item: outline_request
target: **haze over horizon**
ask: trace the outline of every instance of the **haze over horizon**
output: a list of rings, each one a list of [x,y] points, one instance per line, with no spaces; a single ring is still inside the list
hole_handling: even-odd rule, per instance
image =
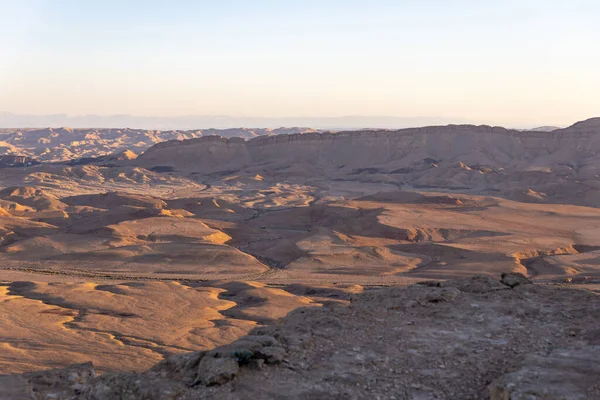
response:
[[[16,114],[0,111],[0,129],[11,128],[55,128],[59,127],[80,128],[123,128],[161,130],[231,129],[236,128],[258,128],[307,127],[328,130],[351,130],[375,128],[384,129],[397,129],[437,125],[460,124],[486,124],[485,121],[473,121],[457,118],[447,118],[431,116],[402,117],[384,116],[363,116],[359,115],[319,117],[277,117],[217,115],[192,115],[165,117],[155,116],[142,116],[125,114],[115,115],[75,115],[59,114],[37,115]],[[535,128],[544,124],[534,124],[530,126],[510,127],[508,128]]]
[[[157,118],[225,115],[243,119],[279,119],[338,118],[342,116],[386,117],[410,121],[432,119],[432,123],[481,123],[519,128],[547,125],[565,126],[596,115],[600,106],[599,53],[591,51],[600,38],[596,23],[600,14],[600,5],[592,1],[504,1],[500,3],[461,1],[416,3],[405,1],[307,1],[300,3],[267,1],[177,2],[177,6],[165,1],[91,2],[32,0],[16,2],[0,0],[3,10],[0,20],[0,52],[4,61],[0,67],[0,110],[17,115],[130,115]],[[416,125],[396,123],[372,127],[402,127]],[[339,128],[364,127],[341,124]]]

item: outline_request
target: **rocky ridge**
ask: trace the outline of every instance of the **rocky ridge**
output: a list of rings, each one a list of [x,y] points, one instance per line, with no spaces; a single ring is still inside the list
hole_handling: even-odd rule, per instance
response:
[[[464,125],[438,126],[397,130],[375,130],[334,132],[315,132],[259,137],[248,140],[237,138],[207,137],[181,141],[171,141],[155,145],[127,164],[149,169],[162,168],[183,176],[225,176],[232,175],[253,176],[258,174],[268,179],[292,179],[313,184],[320,180],[349,181],[384,184],[417,189],[458,191],[462,193],[497,196],[519,201],[539,203],[561,203],[595,206],[600,205],[600,119],[596,118],[577,123],[570,127],[549,132],[511,130],[499,127]]]
[[[338,398],[342,399],[522,399],[567,400],[600,398],[600,371],[596,362],[600,352],[600,335],[596,320],[600,305],[598,294],[590,291],[535,285],[522,275],[510,273],[497,280],[487,276],[478,276],[447,281],[428,281],[405,288],[392,287],[369,290],[353,297],[349,305],[331,301],[323,307],[297,309],[274,325],[255,328],[250,334],[228,345],[209,350],[168,357],[145,373],[121,373],[96,376],[91,364],[74,366],[67,369],[0,377],[0,398],[75,399],[276,399]]]
[[[511,130],[500,127],[465,125],[438,126],[397,130],[377,130],[330,132],[310,132],[282,135],[263,136],[247,140],[214,136],[180,141],[170,141],[154,145],[138,158],[138,163],[149,164],[160,162],[183,169],[190,158],[210,157],[215,170],[234,167],[243,168],[255,162],[272,163],[283,157],[293,156],[294,161],[325,164],[334,169],[378,166],[386,170],[385,165],[392,163],[394,167],[406,166],[425,159],[431,159],[439,162],[459,159],[466,164],[476,164],[494,167],[542,167],[574,162],[580,157],[584,165],[596,157],[600,147],[600,140],[597,135],[600,130],[600,117],[577,123],[570,127],[549,132]],[[197,172],[203,172],[196,166]],[[226,161],[235,160],[233,164]]]

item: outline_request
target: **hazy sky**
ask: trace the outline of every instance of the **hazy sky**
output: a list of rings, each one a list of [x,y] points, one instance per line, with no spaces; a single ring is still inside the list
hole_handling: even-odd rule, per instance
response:
[[[0,111],[28,114],[64,113],[71,114],[133,114],[159,116],[228,114],[238,116],[338,116],[342,115],[437,116],[513,126],[539,124],[565,125],[600,114],[600,0],[581,0],[277,0],[116,1],[106,0],[0,0]]]

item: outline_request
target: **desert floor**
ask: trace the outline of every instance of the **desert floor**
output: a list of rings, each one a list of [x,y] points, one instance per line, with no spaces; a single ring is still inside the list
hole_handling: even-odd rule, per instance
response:
[[[212,177],[201,181],[140,170],[81,167],[75,171],[47,166],[43,168],[2,170],[2,181],[8,187],[0,192],[0,347],[0,373],[17,373],[92,361],[99,371],[143,371],[170,354],[207,349],[234,341],[258,325],[267,324],[300,307],[319,307],[334,302],[347,303],[352,296],[378,286],[406,285],[429,279],[447,279],[485,273],[495,276],[508,271],[524,273],[539,283],[577,285],[594,290],[600,274],[600,209],[575,205],[525,203],[501,198],[449,191],[418,191],[384,183],[319,179],[275,180],[256,175]]]

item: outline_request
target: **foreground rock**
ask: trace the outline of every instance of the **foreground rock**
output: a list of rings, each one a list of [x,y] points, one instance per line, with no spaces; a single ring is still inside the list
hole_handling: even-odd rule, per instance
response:
[[[88,387],[96,376],[95,370],[90,362],[83,364],[76,364],[63,369],[59,369],[29,373],[20,375],[6,376],[0,376],[0,399],[54,399],[59,400],[76,398],[84,389]]]
[[[509,373],[495,381],[490,387],[491,400],[520,399],[595,399],[600,397],[600,390],[600,346],[586,346],[580,349],[558,349],[546,356],[538,355],[527,355],[522,367],[516,371]]]
[[[511,274],[503,277],[502,281],[482,277],[466,278],[442,283],[428,282],[404,288],[394,287],[370,290],[356,296],[347,307],[337,303],[321,308],[295,310],[273,326],[254,329],[251,334],[233,343],[212,350],[169,357],[144,374],[108,374],[87,379],[49,378],[53,385],[40,386],[39,382],[45,374],[50,377],[65,376],[55,371],[34,375],[4,377],[2,382],[13,382],[13,397],[17,387],[28,387],[29,393],[22,398],[51,399],[276,399],[281,398],[304,399],[336,398],[343,399],[522,399],[567,400],[600,398],[600,369],[595,362],[600,355],[600,331],[596,320],[600,309],[600,297],[593,292],[530,284],[525,277]],[[66,375],[77,377],[82,374],[72,373]]]

